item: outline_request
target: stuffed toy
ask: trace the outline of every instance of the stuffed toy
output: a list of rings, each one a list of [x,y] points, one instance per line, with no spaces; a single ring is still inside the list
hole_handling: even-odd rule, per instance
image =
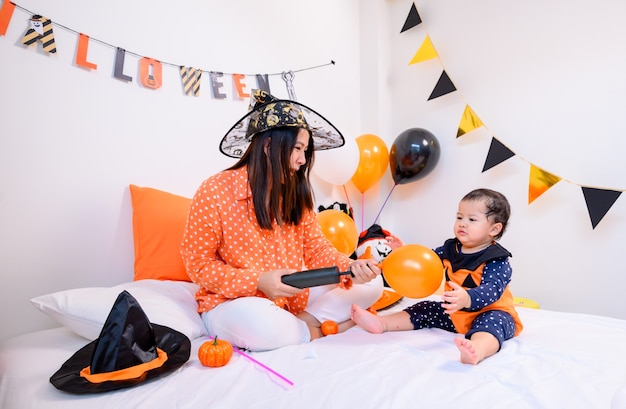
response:
[[[383,229],[379,224],[374,224],[366,230],[360,233],[356,250],[355,252],[356,258],[359,258],[366,250],[369,246],[372,257],[376,259],[380,263],[387,257],[392,250],[386,239],[391,233],[387,230]]]
[[[326,207],[327,206],[321,205],[318,206],[318,212],[321,212],[325,210],[337,210],[341,211],[345,213],[353,219],[354,219],[353,215],[352,208],[348,206],[348,204],[335,201],[335,202]]]
[[[386,238],[387,237],[391,236],[391,233],[377,224],[374,224],[366,230],[360,233],[356,250],[352,257],[353,259],[361,258],[368,249],[372,257],[379,263],[383,261],[391,252],[393,250]],[[389,287],[389,286],[383,275],[383,279],[385,287]]]
[[[357,247],[355,252],[351,257],[355,259],[360,258],[374,258],[379,264],[390,254],[393,249],[386,238],[393,235],[387,230],[383,229],[380,225],[374,224],[366,230],[360,233]],[[401,300],[403,296],[392,289],[385,289],[377,302],[368,309],[373,313],[388,308]],[[383,280],[385,288],[391,288],[385,279],[383,272]]]

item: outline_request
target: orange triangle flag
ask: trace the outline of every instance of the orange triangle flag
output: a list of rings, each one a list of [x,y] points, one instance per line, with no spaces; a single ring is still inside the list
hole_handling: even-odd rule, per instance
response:
[[[429,36],[427,35],[425,39],[416,53],[412,59],[409,63],[409,65],[418,63],[438,57],[437,53],[434,48]]]
[[[537,198],[547,191],[550,188],[561,180],[561,178],[545,171],[531,164],[530,172],[529,191],[529,205]]]
[[[463,135],[484,125],[483,123],[473,111],[467,104],[463,114],[459,125],[457,134],[457,138]]]

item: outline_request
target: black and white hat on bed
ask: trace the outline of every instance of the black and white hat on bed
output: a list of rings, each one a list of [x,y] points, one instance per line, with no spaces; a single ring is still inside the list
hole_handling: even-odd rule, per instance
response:
[[[191,342],[185,335],[168,327],[151,323],[136,299],[128,291],[123,291],[118,296],[103,326],[99,338],[86,345],[69,358],[49,380],[57,389],[76,394],[99,393],[134,386],[148,380],[168,374],[183,365],[190,357]]]

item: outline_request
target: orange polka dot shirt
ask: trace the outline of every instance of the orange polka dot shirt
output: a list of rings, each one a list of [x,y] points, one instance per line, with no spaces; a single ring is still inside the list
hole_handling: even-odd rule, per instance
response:
[[[201,287],[196,295],[199,312],[207,312],[224,301],[246,296],[266,297],[257,288],[259,277],[264,272],[284,268],[300,270],[327,267],[336,265],[344,272],[353,260],[337,250],[324,235],[319,225],[314,211],[307,212],[299,225],[275,225],[272,231],[262,229],[258,224],[254,211],[251,192],[247,177],[247,166],[234,170],[225,170],[205,180],[196,192],[192,200],[180,252],[190,279]],[[287,299],[289,310],[296,315],[307,306],[309,291],[305,289],[296,295]]]

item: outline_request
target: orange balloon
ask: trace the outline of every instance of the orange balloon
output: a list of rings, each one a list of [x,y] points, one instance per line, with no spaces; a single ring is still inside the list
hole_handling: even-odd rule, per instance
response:
[[[384,141],[378,136],[371,134],[364,134],[356,138],[356,141],[360,152],[359,163],[355,172],[351,179],[354,184],[361,193],[364,193],[376,183],[377,183],[384,174],[387,169],[389,162],[389,151]]]
[[[353,219],[345,213],[339,210],[331,209],[322,211],[318,214],[317,218],[323,233],[331,242],[337,250],[347,255],[352,255],[358,244],[358,231],[355,223]]]
[[[422,298],[433,294],[441,285],[443,278],[443,267],[442,262],[438,255],[432,250],[426,247],[415,244],[408,244],[392,251],[381,263],[383,275],[389,286],[397,292],[409,298]]]

